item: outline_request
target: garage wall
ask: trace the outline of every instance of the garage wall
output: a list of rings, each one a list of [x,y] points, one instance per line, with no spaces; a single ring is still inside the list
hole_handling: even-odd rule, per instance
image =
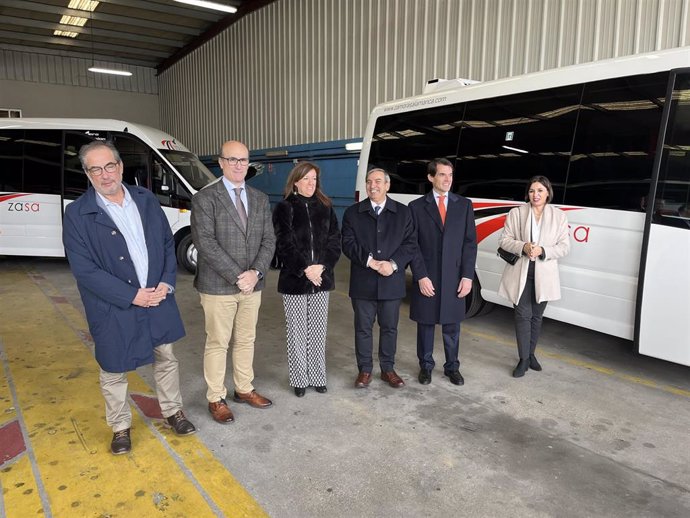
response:
[[[46,54],[40,54],[0,49],[0,108],[20,108],[24,117],[61,117],[114,118],[145,124],[155,127],[160,127],[158,95],[158,85],[155,69],[129,65],[124,67],[133,72],[132,77],[125,77],[90,73],[87,69],[94,64],[110,68],[123,68],[123,66],[105,62]]]
[[[376,104],[389,100],[419,94],[428,79],[461,77],[483,81],[601,59],[687,45],[690,0],[280,0],[245,17],[159,76],[161,126],[199,154],[214,154],[223,140],[237,137],[253,149],[361,137],[369,113]]]

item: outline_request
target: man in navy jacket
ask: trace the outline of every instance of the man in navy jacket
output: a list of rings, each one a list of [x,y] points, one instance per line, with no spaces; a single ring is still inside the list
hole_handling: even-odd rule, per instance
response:
[[[152,362],[158,398],[164,418],[178,435],[186,435],[196,432],[195,427],[184,416],[179,386],[178,362],[172,351],[172,343],[185,335],[184,327],[175,301],[176,263],[174,240],[167,220],[155,196],[148,189],[122,184],[123,165],[117,149],[109,142],[95,141],[82,147],[79,154],[82,166],[92,185],[81,197],[66,207],[63,228],[63,244],[83,301],[90,332],[94,340],[96,358],[100,366],[100,387],[106,402],[106,419],[114,433],[110,448],[113,454],[122,454],[131,451],[131,411],[127,402],[127,372]]]
[[[409,207],[417,230],[418,252],[411,264],[413,279],[410,310],[410,318],[417,322],[417,349],[420,368],[418,379],[421,384],[431,383],[431,372],[435,365],[433,354],[435,325],[441,323],[445,355],[444,373],[454,385],[464,385],[464,380],[459,371],[459,345],[460,323],[465,317],[465,298],[472,288],[477,252],[477,243],[473,209],[470,201],[466,198],[450,192],[453,179],[453,166],[447,159],[441,158],[430,162],[427,169],[429,181],[433,187],[430,193],[410,203]]]
[[[390,187],[390,178],[387,172],[381,169],[373,169],[367,173],[366,182],[367,199],[348,208],[343,218],[342,235],[342,250],[351,262],[349,294],[351,298],[355,316],[355,344],[357,364],[359,372],[354,385],[358,388],[365,388],[370,384],[373,365],[373,340],[372,333],[374,322],[378,319],[380,331],[379,340],[379,361],[382,379],[395,389],[405,385],[394,369],[400,304],[406,293],[405,268],[415,255],[416,247],[416,237],[409,208],[385,196]]]

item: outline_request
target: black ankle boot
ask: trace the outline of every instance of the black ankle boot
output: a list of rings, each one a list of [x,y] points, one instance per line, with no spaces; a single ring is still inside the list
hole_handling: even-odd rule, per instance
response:
[[[302,397],[305,395],[306,389],[302,387],[294,387],[294,392],[297,397]]]
[[[520,359],[520,360],[515,368],[513,372],[513,377],[517,378],[522,377],[523,377],[528,369],[529,365],[529,360],[525,359]]]
[[[540,371],[543,369],[533,353],[529,357],[529,368],[535,371]]]

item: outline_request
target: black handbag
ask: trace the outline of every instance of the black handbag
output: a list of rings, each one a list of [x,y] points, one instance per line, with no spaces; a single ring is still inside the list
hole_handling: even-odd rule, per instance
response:
[[[515,265],[520,257],[520,256],[517,255],[507,251],[500,247],[497,250],[497,255],[503,259],[503,260],[512,265]]]

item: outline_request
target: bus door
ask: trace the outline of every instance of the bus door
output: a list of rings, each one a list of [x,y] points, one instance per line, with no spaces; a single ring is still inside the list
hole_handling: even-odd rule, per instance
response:
[[[673,85],[671,99],[667,112],[666,130],[659,135],[663,138],[663,147],[659,155],[658,175],[652,183],[647,210],[647,219],[640,272],[642,277],[638,289],[638,306],[636,328],[636,343],[641,354],[685,365],[690,365],[690,72],[685,71],[673,75],[671,80]]]
[[[0,254],[60,257],[64,255],[61,237],[62,209],[61,204],[62,162],[62,132],[55,130],[10,130],[0,131]]]
[[[170,192],[171,186],[170,174],[167,174],[155,152],[149,147],[138,139],[126,134],[113,134],[113,141],[120,154],[123,164],[123,181],[128,184],[135,185],[151,190],[158,199],[171,227],[175,229],[179,215],[179,211],[171,206]]]

